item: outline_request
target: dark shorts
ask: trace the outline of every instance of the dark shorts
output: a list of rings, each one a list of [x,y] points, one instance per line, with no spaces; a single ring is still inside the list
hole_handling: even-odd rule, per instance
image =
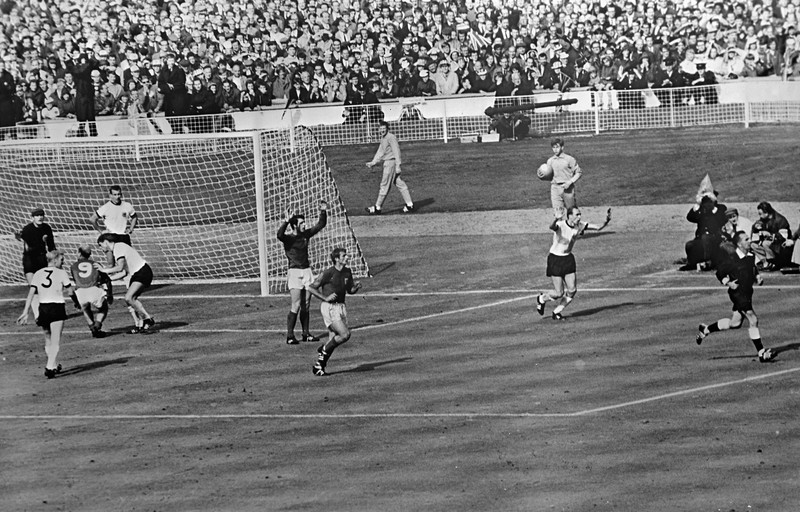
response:
[[[47,258],[45,254],[37,255],[39,254],[34,254],[24,253],[22,259],[23,267],[24,274],[33,273],[47,266]]]
[[[570,254],[565,256],[556,255],[549,253],[547,260],[546,275],[549,277],[563,277],[570,274],[576,273],[576,265],[574,255]]]
[[[728,290],[729,297],[733,305],[732,310],[744,313],[744,312],[753,310],[752,303],[752,297],[753,293],[752,290],[741,292],[738,290]]]
[[[153,279],[153,275],[152,270],[149,264],[145,264],[142,268],[131,276],[130,282],[138,282],[142,284],[145,289],[151,285]]]
[[[39,312],[37,320],[37,325],[44,328],[49,327],[51,323],[66,320],[67,316],[64,303],[39,303]]]
[[[115,234],[111,233],[112,237],[112,241],[116,243],[119,242],[124,243],[130,246],[132,246],[131,239],[129,234]]]

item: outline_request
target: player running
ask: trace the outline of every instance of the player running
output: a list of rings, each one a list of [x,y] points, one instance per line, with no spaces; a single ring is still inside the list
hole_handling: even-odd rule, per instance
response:
[[[573,299],[577,292],[576,264],[572,249],[577,238],[581,236],[585,230],[593,230],[600,231],[608,225],[611,219],[611,208],[608,209],[605,221],[601,226],[581,221],[581,212],[576,206],[566,210],[566,219],[564,209],[555,209],[555,217],[549,228],[554,231],[553,240],[547,260],[546,275],[552,278],[554,290],[540,294],[536,299],[536,310],[540,315],[544,315],[545,303],[549,301],[559,301],[552,314],[553,320],[563,320],[561,313],[564,309]]]
[[[95,262],[91,259],[92,253],[91,247],[85,245],[78,248],[79,258],[70,266],[70,272],[76,288],[73,298],[76,306],[81,310],[88,324],[93,337],[100,338],[106,335],[102,330],[102,324],[107,315],[110,302],[107,297],[113,297],[110,291],[111,281],[107,275],[99,271]],[[96,313],[92,312],[94,306]]]
[[[746,316],[749,325],[748,332],[751,340],[757,351],[759,361],[767,362],[773,359],[775,355],[771,349],[763,347],[760,332],[758,326],[758,318],[752,307],[753,288],[754,284],[762,285],[763,281],[756,266],[755,255],[750,251],[751,243],[749,235],[743,231],[738,231],[734,236],[733,240],[736,245],[736,254],[722,262],[716,272],[717,277],[723,285],[728,286],[728,294],[733,306],[733,313],[730,319],[726,318],[717,321],[709,325],[699,324],[699,332],[696,336],[696,342],[699,346],[707,335],[711,333],[731,329],[738,329],[742,326],[743,320]]]
[[[39,295],[39,312],[35,322],[43,329],[45,338],[45,351],[47,355],[47,362],[44,373],[47,378],[52,379],[63,369],[57,362],[64,322],[67,317],[65,308],[64,291],[72,293],[72,286],[67,272],[62,269],[64,262],[63,252],[56,250],[47,252],[47,266],[35,272],[32,277],[29,290],[23,312],[17,319],[17,323],[24,325],[28,323],[28,313],[31,308],[34,296]]]
[[[351,270],[347,265],[348,255],[344,248],[335,248],[330,255],[333,265],[321,273],[307,289],[310,293],[321,300],[320,310],[324,321],[329,330],[329,337],[327,342],[319,347],[317,361],[312,369],[315,376],[326,376],[325,368],[327,363],[334,350],[339,346],[349,340],[351,332],[347,323],[347,313],[345,305],[346,293],[355,294],[361,287],[361,283],[354,280]]]

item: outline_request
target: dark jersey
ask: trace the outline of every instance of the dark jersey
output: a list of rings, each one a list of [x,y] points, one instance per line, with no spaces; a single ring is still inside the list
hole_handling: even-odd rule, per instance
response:
[[[25,248],[23,252],[34,255],[45,255],[48,251],[55,250],[55,244],[52,229],[47,223],[43,223],[38,227],[31,223],[23,228],[20,234],[20,238],[25,242]]]
[[[721,283],[725,277],[732,281],[737,281],[738,287],[734,290],[729,288],[728,292],[731,298],[735,302],[737,298],[752,298],[754,285],[757,281],[758,277],[758,272],[755,262],[755,257],[751,252],[741,258],[737,252],[733,257],[727,258],[724,262],[720,264],[716,274]]]
[[[277,234],[277,238],[283,243],[286,256],[289,262],[289,268],[304,269],[310,268],[310,262],[308,254],[308,250],[309,240],[326,226],[327,222],[327,213],[324,209],[320,214],[317,224],[311,228],[306,230],[301,233],[287,234],[286,230],[288,226],[287,222],[282,223]]]
[[[93,260],[81,257],[76,262],[71,265],[70,270],[72,277],[75,282],[77,288],[89,288],[95,286],[97,286],[100,281],[100,272],[95,268]]]
[[[346,293],[354,287],[354,281],[350,267],[343,267],[340,271],[332,266],[325,270],[315,281],[313,285],[317,288],[322,295],[326,297],[333,293],[336,293],[336,299],[330,302],[339,303],[345,303]]]

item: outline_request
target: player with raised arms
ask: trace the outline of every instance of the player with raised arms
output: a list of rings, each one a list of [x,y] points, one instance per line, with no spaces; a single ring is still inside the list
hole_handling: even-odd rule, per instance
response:
[[[550,226],[553,233],[553,241],[547,259],[546,275],[552,278],[554,289],[536,296],[536,311],[543,316],[546,302],[553,301],[559,301],[552,314],[553,320],[563,320],[561,313],[564,309],[573,299],[577,292],[576,264],[572,249],[577,238],[581,236],[585,230],[602,230],[609,224],[611,217],[611,211],[609,207],[604,223],[600,225],[583,222],[581,218],[581,212],[576,206],[567,210],[561,209],[555,209],[555,217]]]
[[[287,282],[291,297],[290,311],[287,316],[287,332],[286,343],[292,345],[299,343],[294,334],[298,314],[301,322],[303,341],[320,341],[309,330],[309,312],[311,296],[306,290],[307,286],[313,281],[315,277],[312,271],[308,251],[310,239],[324,228],[327,224],[327,210],[328,206],[326,201],[320,201],[320,209],[318,221],[311,229],[306,227],[304,214],[288,210],[284,221],[280,226],[277,233],[277,239],[282,242],[288,262]]]
[[[138,297],[151,285],[153,278],[153,273],[151,268],[144,258],[134,249],[129,245],[123,242],[116,242],[116,236],[111,233],[103,233],[98,238],[97,242],[104,251],[113,255],[114,265],[107,267],[98,265],[98,270],[108,275],[114,275],[126,269],[128,276],[128,285],[125,300],[134,320],[134,327],[128,332],[132,334],[140,333],[145,334],[152,334],[155,321],[145,309]]]

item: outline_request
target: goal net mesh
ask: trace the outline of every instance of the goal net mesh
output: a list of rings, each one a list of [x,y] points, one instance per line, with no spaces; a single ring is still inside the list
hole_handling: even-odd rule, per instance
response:
[[[168,282],[260,280],[258,237],[256,180],[253,133],[205,136],[146,138],[135,140],[103,141],[83,139],[67,143],[9,143],[0,146],[0,284],[25,284],[21,263],[23,244],[14,235],[31,220],[30,211],[35,207],[45,208],[46,222],[52,226],[58,248],[64,250],[69,264],[77,255],[77,247],[85,243],[96,247],[97,233],[89,223],[90,215],[108,200],[108,186],[121,185],[124,199],[134,204],[139,220],[131,241],[153,267],[156,280]],[[329,253],[333,247],[345,247],[351,256],[350,264],[355,276],[368,276],[368,268],[321,147],[310,130],[301,126],[292,131],[258,132],[262,153],[267,273],[270,293],[286,290],[287,263],[282,244],[275,236],[288,208],[305,214],[308,226],[317,222],[320,200],[328,201],[328,226],[310,240],[309,254],[315,274],[329,265]]]

